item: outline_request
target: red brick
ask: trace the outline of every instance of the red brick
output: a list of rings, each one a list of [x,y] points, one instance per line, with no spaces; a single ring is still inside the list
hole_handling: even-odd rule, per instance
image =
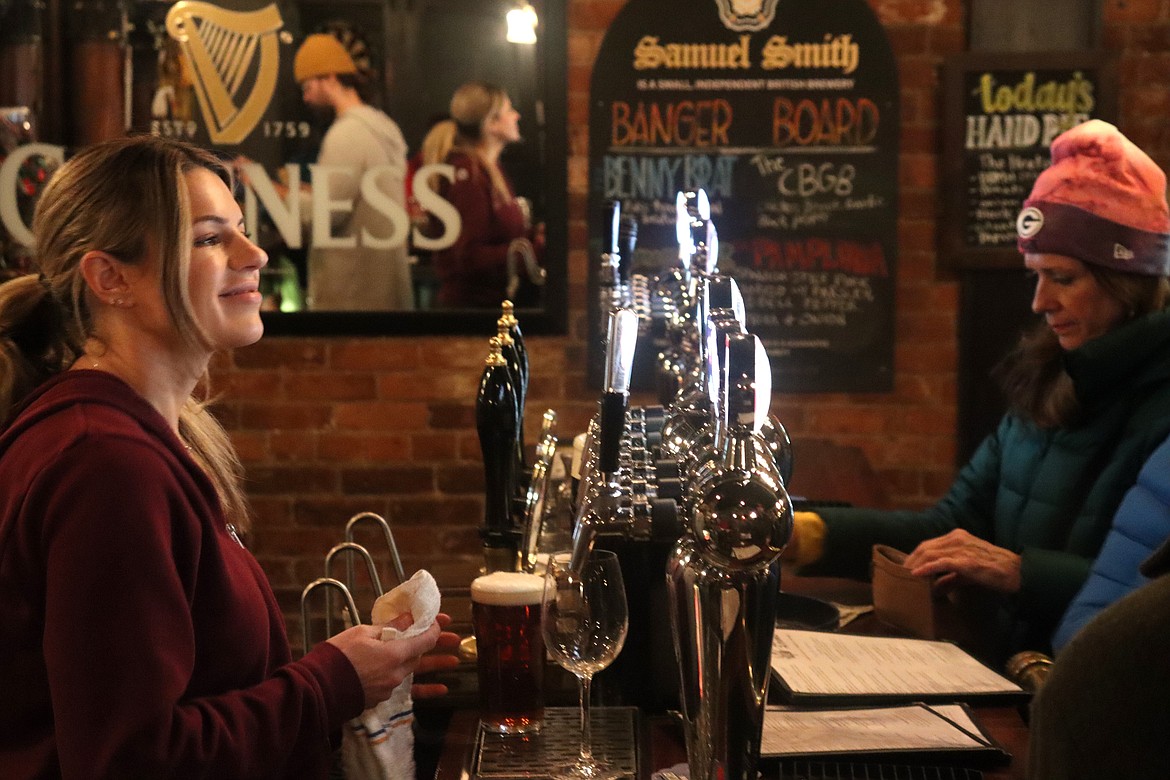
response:
[[[291,524],[292,518],[292,500],[286,496],[256,495],[249,494],[248,499],[254,527],[259,530],[280,527]]]
[[[957,422],[953,408],[947,406],[933,407],[917,406],[904,410],[901,415],[900,432],[912,435],[927,435],[952,436],[956,434]]]
[[[411,444],[414,461],[437,460],[450,460],[456,458],[457,442],[457,437],[454,433],[445,432],[441,433],[416,433],[411,436]]]
[[[868,433],[880,433],[893,428],[889,424],[889,411],[871,408],[853,407],[835,407],[826,409],[824,413],[813,413],[809,415],[808,424],[811,428],[826,436],[835,433],[847,433],[853,435]]]
[[[326,432],[318,434],[318,453],[320,457],[329,460],[342,460],[350,462],[400,460],[409,458],[411,451],[411,437],[407,434],[373,432]]]
[[[429,404],[429,426],[438,429],[460,429],[473,427],[475,423],[474,397],[464,404],[448,403],[435,403]]]
[[[257,556],[294,556],[318,552],[322,563],[326,553],[338,542],[343,539],[344,524],[335,529],[331,527],[295,527],[280,529],[265,529],[255,535],[253,550]]]
[[[957,25],[943,25],[932,27],[929,33],[929,51],[934,54],[943,56],[962,53],[967,49],[967,36],[965,26]]]
[[[326,347],[323,341],[294,338],[286,339],[268,338],[244,349],[237,350],[233,354],[235,365],[245,369],[310,370],[326,365]]]
[[[470,524],[477,525],[483,522],[483,500],[469,497],[451,498],[447,497],[437,498],[390,498],[391,520],[394,524],[417,525]]]
[[[427,426],[427,405],[422,403],[406,402],[355,402],[338,404],[335,408],[336,427],[343,430],[400,430],[404,431],[417,430]]]
[[[875,4],[875,11],[883,25],[893,27],[907,23],[930,25],[936,25],[942,23],[945,19],[946,5],[935,0],[882,0]]]
[[[928,188],[934,187],[937,181],[936,160],[933,155],[909,153],[901,155],[900,168],[900,184],[905,187]]]
[[[484,490],[484,472],[482,464],[478,463],[459,462],[439,465],[436,470],[436,482],[439,492],[449,495],[458,494],[471,494],[482,495]]]
[[[271,454],[268,447],[268,434],[260,431],[252,431],[232,430],[229,435],[232,443],[241,461],[245,463],[252,462],[264,462]]]
[[[451,399],[474,402],[483,370],[482,361],[479,367],[451,371],[434,368],[412,372],[398,372],[379,375],[377,382],[377,397],[392,400],[414,400]]]
[[[317,429],[329,425],[333,412],[328,404],[310,404],[290,402],[243,403],[238,406],[239,426],[248,429],[274,430],[285,429]]]
[[[446,370],[459,369],[470,369],[476,374],[480,373],[484,365],[484,361],[489,351],[488,339],[497,334],[487,331],[482,337],[455,337],[429,342],[423,352],[423,365],[430,368],[441,367]]]
[[[342,490],[346,495],[367,494],[398,494],[433,493],[435,485],[435,471],[433,467],[425,466],[402,465],[392,466],[359,468],[346,468],[341,471]]]
[[[1101,13],[1104,20],[1111,24],[1149,24],[1165,20],[1161,13],[1162,4],[1161,0],[1107,0],[1103,4]]]
[[[272,466],[268,467],[250,466],[247,472],[247,485],[249,493],[258,494],[289,494],[332,493],[338,491],[339,481],[337,471],[329,468],[299,465],[295,466]]]
[[[471,433],[460,436],[457,444],[458,450],[458,457],[462,460],[472,460],[479,461],[482,457],[482,452],[477,434]]]
[[[211,384],[214,395],[235,401],[282,399],[282,382],[279,374],[268,371],[231,371],[216,374]]]
[[[272,431],[270,435],[270,449],[273,459],[279,461],[302,461],[311,460],[316,457],[316,437],[313,432],[295,431]]]
[[[421,365],[419,340],[411,339],[352,339],[341,341],[331,346],[329,353],[329,364],[332,369],[359,371],[410,370]]]
[[[294,507],[294,517],[297,525],[307,527],[319,527],[334,535],[334,543],[343,539],[346,524],[355,515],[362,512],[373,512],[393,522],[388,513],[389,503],[385,497],[368,496],[364,497],[343,497],[335,492],[332,496],[307,498],[297,498]],[[321,551],[322,556],[331,547],[332,543]]]
[[[294,400],[323,401],[349,401],[372,400],[376,398],[376,378],[370,373],[351,373],[340,371],[327,371],[290,375],[285,382],[287,397]]]
[[[900,87],[904,90],[914,90],[922,88],[934,90],[938,87],[939,80],[938,63],[936,58],[932,56],[916,56],[900,58],[899,75]]]
[[[471,555],[482,550],[482,543],[477,528],[464,528],[445,529],[439,536],[439,548],[445,555]]]

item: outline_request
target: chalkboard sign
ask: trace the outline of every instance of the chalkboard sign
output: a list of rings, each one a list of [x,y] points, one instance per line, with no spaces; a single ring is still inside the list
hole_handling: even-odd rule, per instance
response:
[[[1016,217],[1037,176],[1050,162],[1049,144],[1057,134],[1092,117],[1112,121],[1116,111],[1115,71],[1112,62],[1094,53],[1053,53],[1047,54],[963,55],[948,61],[943,72],[945,93],[943,175],[945,197],[942,234],[942,264],[955,268],[1016,268],[1021,262],[1016,246]]]
[[[778,392],[880,392],[892,389],[899,120],[897,67],[885,33],[865,0],[763,0],[754,4],[715,0],[630,0],[609,27],[595,63],[591,86],[590,139],[590,257],[601,257],[606,203],[615,200],[640,223],[634,271],[651,275],[676,260],[675,199],[678,190],[705,188],[720,241],[720,270],[738,280],[747,305],[748,329],[762,339],[771,360]],[[598,366],[601,322],[596,263],[590,262],[592,368]]]

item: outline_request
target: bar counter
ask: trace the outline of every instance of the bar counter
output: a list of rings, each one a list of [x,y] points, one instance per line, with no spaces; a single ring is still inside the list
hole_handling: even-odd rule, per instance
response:
[[[469,673],[474,687],[474,665],[466,663],[460,666],[461,687],[445,702],[449,719],[434,723],[444,731],[441,747],[436,745],[437,759],[434,780],[471,780],[478,777],[502,780],[512,777],[542,777],[539,773],[497,771],[477,772],[473,762],[477,759],[478,721],[474,690],[468,690],[466,677]],[[620,711],[633,708],[605,708],[594,700],[594,752],[606,753],[605,729],[597,726],[597,719],[613,714],[636,724],[630,727],[638,744],[636,780],[647,780],[654,772],[687,762],[680,720],[668,714],[638,713],[632,717]],[[1024,777],[1027,763],[1028,730],[1020,706],[970,705],[976,720],[993,739],[1013,757],[1007,766],[971,765],[987,780],[1019,780]],[[782,579],[784,591],[812,596],[844,605],[865,605],[870,603],[869,584],[845,579],[799,577],[786,572]],[[576,717],[574,679],[554,666],[555,670],[546,699],[558,718]],[[867,612],[841,629],[847,633],[887,635],[894,632]],[[775,780],[779,775],[779,761],[765,758],[761,763],[762,780]],[[519,764],[523,764],[526,747],[520,739],[512,744]],[[430,770],[420,761],[420,777]],[[427,706],[443,706],[437,701]]]

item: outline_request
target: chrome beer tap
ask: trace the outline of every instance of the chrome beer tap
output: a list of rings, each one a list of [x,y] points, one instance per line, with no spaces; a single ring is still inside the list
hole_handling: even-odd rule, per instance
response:
[[[633,293],[631,285],[631,264],[637,236],[638,224],[633,218],[621,215],[621,205],[619,201],[611,201],[606,207],[604,250],[600,257],[599,280],[601,312],[606,313],[617,308],[633,308]]]
[[[699,432],[713,420],[718,403],[720,383],[718,373],[717,344],[717,330],[712,325],[708,317],[704,317],[705,326],[697,329],[696,344],[698,348],[695,362],[700,370],[695,375],[698,379],[690,382],[687,390],[670,409],[665,419],[661,434],[661,457],[682,461],[691,448]]]
[[[632,524],[632,507],[619,481],[619,458],[621,438],[625,428],[631,372],[637,338],[638,324],[636,315],[629,308],[611,311],[608,325],[605,390],[599,404],[595,441],[595,453],[586,452],[587,462],[582,463],[581,497],[574,525],[570,567],[577,572],[584,566],[598,534],[620,532]]]
[[[671,552],[666,574],[675,652],[678,660],[690,775],[693,780],[756,780],[780,572],[779,557],[792,532],[792,508],[777,467],[757,438],[767,412],[771,389],[764,351],[757,337],[735,333],[728,337],[726,432],[720,443],[720,456],[702,469],[694,489],[690,528]]]

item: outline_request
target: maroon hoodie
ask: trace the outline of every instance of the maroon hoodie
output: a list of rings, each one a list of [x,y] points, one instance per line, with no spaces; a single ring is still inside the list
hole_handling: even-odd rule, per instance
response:
[[[92,778],[307,778],[327,775],[333,734],[364,706],[361,685],[351,665],[334,646],[323,644],[293,663],[280,610],[263,572],[251,554],[231,536],[212,485],[159,414],[127,385],[107,372],[66,371],[41,386],[0,437],[0,773],[4,778],[61,777]]]

